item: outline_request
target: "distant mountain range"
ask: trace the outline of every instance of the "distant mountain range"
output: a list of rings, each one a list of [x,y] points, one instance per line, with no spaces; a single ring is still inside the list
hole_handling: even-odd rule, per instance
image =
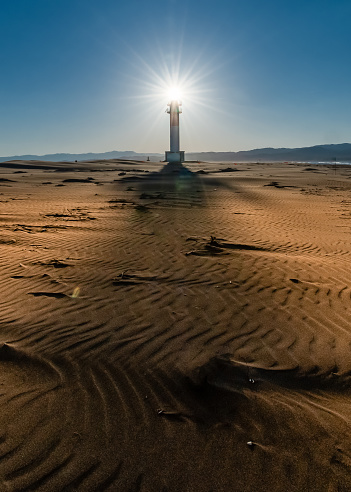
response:
[[[38,161],[61,162],[83,161],[116,159],[139,160],[147,160],[148,156],[152,160],[158,161],[164,158],[164,154],[153,154],[137,153],[133,151],[109,151],[111,152],[99,153],[83,153],[79,154],[61,153],[41,155],[42,156],[34,155],[19,155],[7,157],[0,157],[0,162],[4,162],[14,160],[33,160]]]
[[[280,161],[309,162],[319,161],[326,162],[342,161],[343,162],[351,162],[351,144],[347,143],[341,144],[328,144],[309,147],[297,148],[264,148],[247,151],[231,152],[214,152],[192,153],[186,153],[186,159],[190,160],[213,161],[264,162]]]
[[[235,152],[190,152],[185,155],[187,160],[211,161],[224,162],[222,161],[256,162],[288,161],[307,162],[319,161],[326,162],[351,162],[351,143],[344,143],[342,144],[328,144],[309,147],[297,148],[266,148]],[[0,162],[4,162],[14,160],[29,160],[59,162],[66,162],[100,160],[118,159],[137,160],[144,160],[159,161],[164,159],[164,154],[155,153],[151,154],[139,153],[132,151],[110,151],[112,152],[98,153],[72,154],[65,153],[41,155],[27,155],[4,157],[0,157]]]

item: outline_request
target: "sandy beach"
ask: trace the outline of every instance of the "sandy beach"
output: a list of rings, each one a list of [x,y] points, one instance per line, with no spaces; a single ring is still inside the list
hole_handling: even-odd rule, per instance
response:
[[[255,491],[351,491],[351,180],[351,167],[278,163],[237,164],[191,163],[180,166],[146,162],[113,160],[71,163],[16,161],[0,164],[0,319],[1,323],[0,374],[0,491],[162,491],[166,492]]]

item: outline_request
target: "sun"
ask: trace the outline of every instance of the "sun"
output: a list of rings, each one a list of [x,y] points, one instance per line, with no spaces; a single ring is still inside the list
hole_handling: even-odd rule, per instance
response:
[[[182,92],[180,88],[181,87],[173,86],[168,89],[167,93],[169,100],[173,101],[174,100],[178,100],[178,101],[182,99]]]

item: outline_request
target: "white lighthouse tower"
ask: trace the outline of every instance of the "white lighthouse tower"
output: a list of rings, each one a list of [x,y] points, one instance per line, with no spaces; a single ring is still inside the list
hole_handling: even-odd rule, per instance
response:
[[[172,99],[168,104],[167,113],[170,114],[170,151],[166,151],[165,156],[165,160],[170,163],[177,162],[179,163],[184,161],[184,151],[179,151],[179,114],[182,113],[182,102],[176,99]]]

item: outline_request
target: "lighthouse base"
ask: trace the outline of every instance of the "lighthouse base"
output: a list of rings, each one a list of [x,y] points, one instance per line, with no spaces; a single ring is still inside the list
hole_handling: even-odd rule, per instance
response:
[[[184,162],[184,151],[175,152],[167,151],[166,150],[165,157],[165,161],[170,163],[177,162]]]

